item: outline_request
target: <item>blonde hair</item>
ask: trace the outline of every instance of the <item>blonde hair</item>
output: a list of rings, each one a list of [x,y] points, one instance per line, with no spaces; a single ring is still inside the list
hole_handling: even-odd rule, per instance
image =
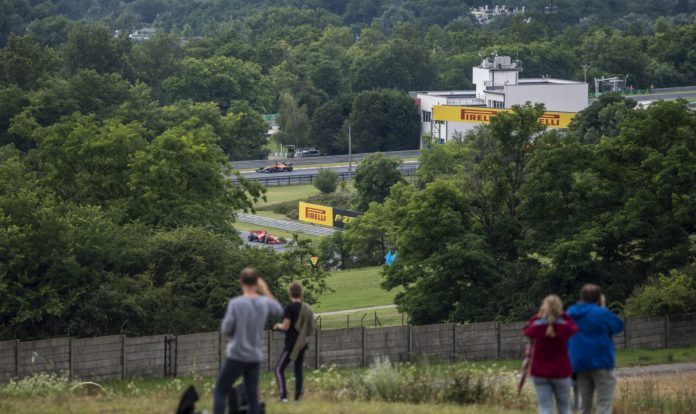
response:
[[[546,336],[550,337],[554,337],[555,335],[554,323],[561,315],[563,311],[563,304],[559,296],[552,294],[545,297],[539,311],[538,316],[547,320],[548,324],[546,332]]]

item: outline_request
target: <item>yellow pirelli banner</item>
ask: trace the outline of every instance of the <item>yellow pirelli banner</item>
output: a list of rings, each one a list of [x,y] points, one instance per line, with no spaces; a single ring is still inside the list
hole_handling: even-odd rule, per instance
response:
[[[313,204],[303,202],[299,202],[299,220],[302,221],[326,226],[333,227],[333,211],[332,207]]]
[[[491,118],[500,113],[512,112],[512,109],[502,109],[482,107],[450,106],[434,106],[432,112],[432,119],[436,121],[443,121],[458,122],[480,124],[488,124]],[[577,113],[567,112],[545,112],[539,119],[540,123],[550,128],[567,128]]]

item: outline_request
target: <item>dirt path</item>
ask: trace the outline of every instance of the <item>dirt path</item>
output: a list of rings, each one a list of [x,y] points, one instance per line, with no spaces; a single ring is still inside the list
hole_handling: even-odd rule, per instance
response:
[[[664,364],[656,365],[651,365],[631,367],[621,368],[617,368],[615,372],[618,377],[627,377],[642,376],[657,375],[672,374],[696,371],[696,362],[689,362],[687,363]]]

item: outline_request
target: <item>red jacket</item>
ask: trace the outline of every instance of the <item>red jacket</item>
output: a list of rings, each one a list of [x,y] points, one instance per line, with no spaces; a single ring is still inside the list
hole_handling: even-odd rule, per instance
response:
[[[572,336],[576,334],[579,330],[572,318],[564,312],[559,319],[554,323],[555,337],[550,337],[546,336],[546,332],[548,325],[546,318],[540,318],[536,315],[531,318],[524,330],[524,335],[534,340],[531,365],[531,375],[536,377],[553,378],[563,378],[572,376],[572,370],[568,354],[568,339]]]

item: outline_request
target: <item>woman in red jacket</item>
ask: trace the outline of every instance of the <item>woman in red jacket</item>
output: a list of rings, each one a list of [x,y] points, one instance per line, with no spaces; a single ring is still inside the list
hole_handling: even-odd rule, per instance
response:
[[[579,331],[573,320],[563,311],[563,305],[561,299],[556,295],[549,295],[544,300],[538,313],[531,318],[524,330],[524,334],[532,340],[533,346],[530,372],[536,392],[539,406],[539,414],[552,414],[554,395],[559,414],[570,414],[570,392],[572,371],[567,348],[568,339]]]

